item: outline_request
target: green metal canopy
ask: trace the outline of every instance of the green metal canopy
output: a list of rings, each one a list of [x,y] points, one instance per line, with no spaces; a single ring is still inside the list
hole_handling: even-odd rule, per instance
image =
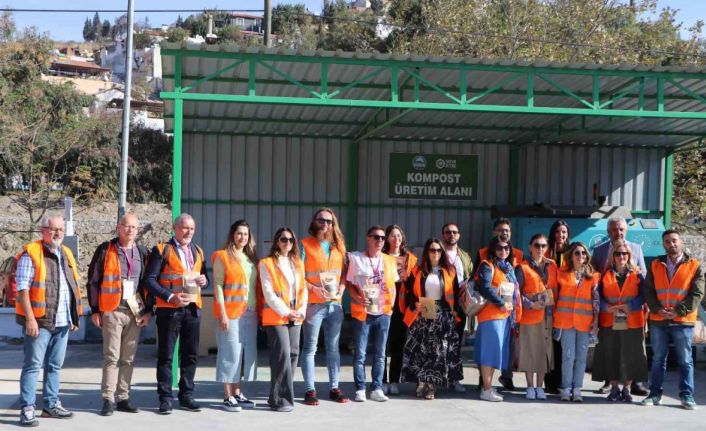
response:
[[[568,64],[537,61],[533,62],[320,51],[299,51],[250,47],[163,43],[162,48],[166,129],[174,134],[174,173],[173,212],[180,212],[182,137],[184,133],[210,135],[333,137],[359,142],[365,139],[408,140],[511,144],[515,155],[519,146],[532,144],[628,147],[664,150],[666,156],[665,199],[665,223],[670,224],[672,152],[701,145],[706,127],[706,69],[636,65]]]

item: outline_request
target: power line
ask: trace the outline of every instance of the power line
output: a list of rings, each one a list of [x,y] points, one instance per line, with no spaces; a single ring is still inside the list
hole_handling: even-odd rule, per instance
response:
[[[40,13],[90,13],[94,12],[101,13],[127,13],[127,10],[119,9],[29,9],[7,8],[0,8],[0,11],[5,12]],[[141,9],[133,11],[136,13],[181,13],[216,12],[263,12],[263,9],[205,9]]]

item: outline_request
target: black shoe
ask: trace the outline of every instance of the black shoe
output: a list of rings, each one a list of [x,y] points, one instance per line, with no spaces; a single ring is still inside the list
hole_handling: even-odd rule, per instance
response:
[[[179,401],[181,408],[189,411],[196,412],[200,412],[201,410],[201,406],[191,398],[187,398]]]
[[[643,382],[633,382],[631,385],[630,391],[632,395],[644,396],[648,395],[649,391],[648,390],[645,386]]]
[[[513,391],[516,389],[513,382],[511,378],[509,379],[505,379],[507,378],[500,376],[499,381],[504,389],[509,391]]]
[[[304,398],[304,404],[312,406],[316,406],[319,405],[319,401],[315,390],[310,390],[312,391],[306,391]]]
[[[240,406],[244,409],[251,409],[255,408],[256,404],[255,402],[250,400],[244,396],[242,392],[240,394],[234,395],[234,396],[237,401],[239,406]]]
[[[611,391],[607,397],[607,400],[611,402],[616,402],[621,400],[621,391],[620,389],[616,387],[617,388],[612,388]]]
[[[68,419],[73,417],[73,412],[67,411],[61,404],[58,400],[55,406],[48,408],[44,407],[42,414],[43,417],[49,417],[59,419]]]
[[[109,416],[113,415],[114,409],[114,407],[113,402],[107,399],[103,399],[103,403],[102,408],[100,412],[100,415],[105,416]]]
[[[140,410],[136,406],[132,405],[129,399],[119,401],[116,405],[116,410],[123,412],[132,413],[138,413]]]
[[[164,415],[169,415],[171,414],[173,409],[171,401],[167,400],[165,400],[160,402],[159,410],[159,414]]]

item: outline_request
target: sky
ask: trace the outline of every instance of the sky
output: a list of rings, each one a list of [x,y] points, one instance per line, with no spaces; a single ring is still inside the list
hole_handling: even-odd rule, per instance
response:
[[[18,30],[30,26],[35,26],[42,32],[48,32],[54,40],[65,41],[69,40],[82,41],[82,30],[85,19],[93,16],[93,12],[57,13],[15,12],[14,17]],[[263,9],[264,0],[239,0],[235,1],[201,0],[162,0],[158,1],[134,0],[135,9],[203,9],[207,8],[226,9]],[[0,7],[35,9],[47,8],[54,9],[127,9],[128,0],[56,0],[52,1],[42,0],[0,0]],[[671,7],[680,11],[677,16],[686,29],[698,19],[706,20],[706,0],[658,0],[659,7]],[[142,21],[147,15],[151,24],[156,27],[162,24],[173,24],[176,20],[178,13],[136,13],[135,18],[136,22]],[[320,12],[324,0],[272,0],[273,6],[281,3],[288,4],[304,3],[311,12]],[[112,22],[120,13],[100,13],[101,20],[108,19]],[[181,13],[184,18],[191,13]],[[262,12],[252,12],[257,15]]]

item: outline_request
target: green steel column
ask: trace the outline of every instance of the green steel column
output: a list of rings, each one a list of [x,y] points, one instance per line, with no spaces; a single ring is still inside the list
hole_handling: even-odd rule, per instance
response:
[[[181,205],[182,165],[183,99],[177,98],[174,102],[174,123],[173,146],[173,168],[172,191],[172,221],[181,213]],[[177,387],[179,378],[179,338],[177,338],[174,349],[174,353],[172,364],[172,383],[173,387]],[[181,56],[175,56],[175,94],[180,94],[182,85],[181,74]]]
[[[673,162],[674,156],[671,152],[666,155],[665,162],[664,206],[664,224],[667,229],[671,228],[672,216],[673,179]]]
[[[355,140],[349,143],[348,154],[348,192],[346,202],[346,218],[345,235],[347,248],[352,251],[356,249],[357,233],[357,207],[358,191],[359,151],[359,140]],[[342,303],[343,309],[346,313],[350,312],[350,296],[345,293]]]

